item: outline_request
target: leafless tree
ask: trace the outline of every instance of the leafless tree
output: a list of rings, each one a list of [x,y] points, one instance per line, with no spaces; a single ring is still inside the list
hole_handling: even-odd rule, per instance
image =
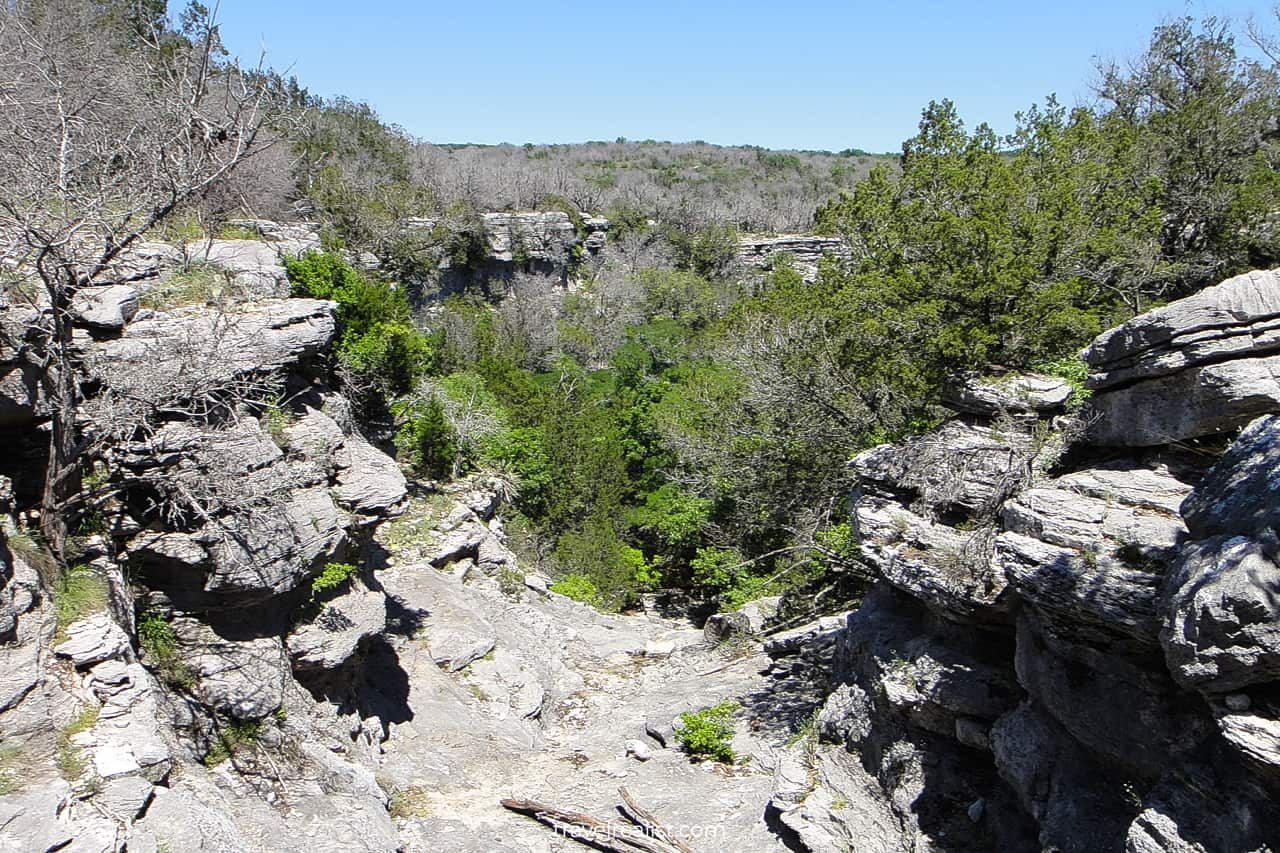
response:
[[[222,60],[216,24],[196,5],[183,17],[184,33],[156,29],[124,37],[107,27],[94,5],[74,0],[44,0],[0,5],[0,259],[27,288],[11,287],[14,295],[28,292],[34,315],[21,353],[39,371],[41,390],[49,410],[49,454],[41,506],[41,530],[54,553],[64,559],[68,525],[64,509],[80,489],[81,461],[87,442],[77,429],[76,412],[81,400],[80,367],[73,342],[74,299],[85,288],[126,282],[139,276],[123,262],[130,245],[185,206],[203,198],[259,149],[260,135],[269,116],[266,78]]]

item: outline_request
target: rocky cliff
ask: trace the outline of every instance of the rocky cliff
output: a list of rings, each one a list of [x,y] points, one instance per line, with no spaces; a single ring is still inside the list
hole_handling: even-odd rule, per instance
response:
[[[960,414],[927,436],[866,451],[851,462],[861,481],[854,509],[863,555],[875,572],[875,586],[832,638],[823,674],[833,686],[816,719],[823,741],[805,785],[781,777],[774,807],[812,851],[861,850],[1262,851],[1280,844],[1274,808],[1280,780],[1280,695],[1275,663],[1280,647],[1280,569],[1275,526],[1280,421],[1269,359],[1280,275],[1257,271],[1136,318],[1098,338],[1086,352],[1093,398],[1063,413],[1071,388],[1043,377],[966,381],[948,397]]]

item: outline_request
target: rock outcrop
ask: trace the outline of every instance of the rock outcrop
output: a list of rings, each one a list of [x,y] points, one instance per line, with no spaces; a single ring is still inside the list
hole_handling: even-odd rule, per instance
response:
[[[1040,378],[980,384],[964,379],[947,399],[963,414],[926,436],[866,451],[851,463],[861,478],[854,511],[863,555],[880,580],[838,634],[825,678],[832,685],[817,719],[820,735],[818,788],[799,796],[782,784],[774,804],[811,851],[839,850],[860,832],[869,832],[874,849],[990,849],[1263,851],[1280,844],[1280,826],[1265,817],[1280,789],[1280,537],[1280,480],[1280,404],[1269,362],[1280,349],[1280,276],[1269,272],[1242,276],[1133,320],[1101,336],[1087,351],[1095,397],[1083,416],[1089,429],[1067,457],[1046,435],[1073,422],[1056,416],[1067,399]],[[1170,443],[1248,425],[1217,462]],[[1035,393],[996,393],[1019,386]]]
[[[738,262],[746,268],[761,271],[771,269],[778,257],[784,255],[790,258],[792,264],[806,282],[813,283],[817,279],[820,262],[825,258],[847,259],[849,255],[847,247],[841,239],[810,235],[749,236],[740,237],[737,255]]]
[[[1249,272],[1142,315],[1100,336],[1083,354],[1090,367],[1089,385],[1096,390],[1091,404],[1098,417],[1090,439],[1101,445],[1150,446],[1224,432],[1241,427],[1259,415],[1280,411],[1280,270]]]

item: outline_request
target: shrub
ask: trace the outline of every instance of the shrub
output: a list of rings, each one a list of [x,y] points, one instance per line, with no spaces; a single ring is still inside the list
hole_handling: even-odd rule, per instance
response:
[[[447,417],[443,403],[433,395],[425,400],[399,403],[392,410],[401,422],[395,436],[395,444],[400,454],[418,473],[437,478],[449,476],[458,457],[458,437]]]
[[[693,712],[681,713],[676,731],[676,736],[686,753],[695,758],[708,758],[726,763],[733,763],[737,758],[731,745],[734,729],[731,716],[740,706],[734,701],[727,701]]]
[[[285,260],[294,296],[337,301],[338,337],[335,352],[340,362],[355,373],[357,386],[383,389],[388,393],[406,393],[425,370],[430,359],[431,349],[427,337],[414,327],[409,302],[405,293],[384,282],[373,280],[350,265],[342,256],[332,252],[311,252],[299,258]]]
[[[156,310],[165,310],[178,307],[209,304],[218,300],[227,291],[228,281],[223,271],[209,264],[194,262],[164,280],[157,283],[142,296],[141,303],[144,307]]]
[[[353,564],[331,562],[326,564],[321,573],[312,580],[312,599],[319,599],[348,582],[358,571],[357,567]]]
[[[599,604],[601,600],[600,594],[593,580],[587,574],[576,573],[566,575],[550,585],[549,590],[564,595],[574,600],[595,606]]]

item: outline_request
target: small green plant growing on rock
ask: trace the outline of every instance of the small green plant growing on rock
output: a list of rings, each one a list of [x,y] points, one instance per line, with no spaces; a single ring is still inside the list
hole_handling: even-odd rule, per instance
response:
[[[233,720],[222,725],[218,731],[216,739],[212,742],[203,760],[204,765],[211,767],[221,763],[245,748],[256,744],[261,733],[261,722],[256,720],[252,721],[243,721]]]
[[[431,808],[429,793],[426,789],[420,786],[410,786],[402,789],[398,788],[391,791],[389,797],[388,811],[391,817],[399,819],[424,818],[430,814]]]
[[[331,562],[326,564],[321,573],[312,580],[312,600],[319,600],[340,587],[356,574],[358,570],[354,564]]]
[[[180,689],[189,689],[194,685],[196,678],[195,674],[182,659],[177,646],[177,639],[172,627],[160,612],[149,611],[140,615],[137,624],[137,632],[139,644],[147,659],[156,669],[163,680],[172,687]]]
[[[681,713],[675,735],[686,753],[695,758],[708,758],[725,763],[733,763],[737,756],[731,745],[734,729],[731,717],[740,706],[734,701],[726,701],[697,711]]]
[[[63,778],[69,781],[77,779],[84,773],[86,766],[80,750],[71,740],[75,735],[93,728],[97,722],[101,708],[97,705],[90,705],[85,708],[74,718],[59,730],[57,738],[58,745],[55,760],[56,765]]]
[[[18,792],[22,787],[22,773],[24,753],[23,748],[19,746],[5,744],[0,746],[0,796]]]
[[[54,588],[54,599],[59,637],[64,637],[66,628],[75,622],[91,614],[105,610],[108,602],[108,593],[105,579],[87,566],[73,566],[59,577]]]

